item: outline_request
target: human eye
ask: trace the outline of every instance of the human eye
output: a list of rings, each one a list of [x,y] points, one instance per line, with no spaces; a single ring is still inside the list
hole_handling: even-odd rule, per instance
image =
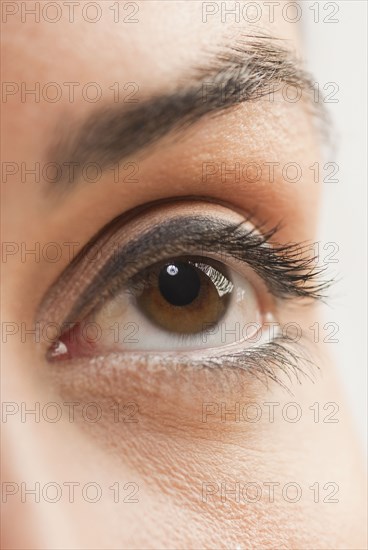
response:
[[[45,324],[51,319],[60,329],[47,351],[47,359],[53,363],[77,360],[87,360],[99,357],[119,359],[123,369],[125,361],[141,363],[142,359],[170,366],[183,359],[193,366],[231,365],[246,370],[267,370],[267,362],[276,360],[293,369],[299,369],[297,356],[280,332],[277,321],[280,306],[297,299],[315,299],[321,297],[324,287],[312,257],[307,255],[305,248],[294,244],[279,246],[272,242],[276,229],[263,231],[249,219],[227,207],[203,202],[177,202],[154,205],[118,218],[101,231],[78,255],[47,294],[41,309],[41,317]]]
[[[133,350],[152,351],[177,351],[215,348],[224,344],[222,327],[233,325],[239,327],[225,340],[239,343],[237,339],[248,340],[240,335],[240,327],[252,336],[261,328],[261,310],[256,292],[250,283],[238,272],[203,252],[203,255],[188,255],[172,256],[141,269],[103,300],[90,315],[80,321],[62,337],[54,352],[55,358],[70,357],[81,355],[89,356],[102,351],[115,351],[128,352]],[[98,332],[88,340],[89,327]]]

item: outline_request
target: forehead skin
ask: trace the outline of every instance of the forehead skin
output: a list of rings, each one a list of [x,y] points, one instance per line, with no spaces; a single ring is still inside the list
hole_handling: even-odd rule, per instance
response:
[[[106,498],[95,505],[78,502],[73,507],[24,504],[6,507],[10,526],[22,517],[24,528],[21,534],[12,528],[5,533],[5,546],[11,548],[162,548],[166,547],[185,548],[363,548],[360,526],[362,506],[354,496],[361,492],[360,467],[348,420],[333,427],[303,423],[290,430],[288,423],[264,428],[267,436],[262,438],[254,426],[204,428],[188,420],[184,405],[176,411],[174,396],[152,395],[142,381],[131,379],[116,397],[122,402],[138,400],[140,384],[151,406],[149,417],[135,432],[104,424],[91,435],[74,424],[6,424],[2,434],[7,447],[3,460],[3,479],[27,480],[60,481],[97,482],[106,489],[116,483],[137,482],[140,488],[140,503],[119,505]],[[179,141],[167,142],[141,162],[138,184],[116,186],[109,174],[92,187],[84,185],[71,194],[49,195],[45,182],[2,181],[2,240],[18,243],[73,242],[86,243],[99,229],[118,214],[143,203],[169,197],[205,195],[245,212],[260,209],[260,220],[271,226],[283,219],[287,221],[280,237],[286,241],[314,239],[320,191],[307,168],[320,159],[310,118],[300,105],[252,104],[214,120],[202,121]],[[136,82],[143,97],[173,89],[212,52],[237,37],[260,33],[284,39],[284,46],[302,54],[297,25],[286,22],[276,10],[275,21],[270,24],[267,9],[255,26],[209,16],[207,24],[202,22],[202,2],[192,1],[139,1],[138,24],[113,23],[112,2],[99,2],[103,15],[96,25],[83,21],[76,7],[74,23],[67,22],[65,12],[59,23],[21,21],[15,15],[2,24],[3,81],[21,83],[57,83],[78,82],[73,103],[65,92],[59,102],[22,100],[20,94],[9,97],[2,110],[3,161],[30,164],[45,162],[49,144],[55,142],[64,121],[78,122],[105,102],[113,102],[112,84]],[[43,294],[68,263],[66,257],[56,263],[10,261],[2,267],[4,276],[3,318],[31,323]],[[244,160],[298,162],[308,175],[296,186],[277,181],[274,186],[253,186],[215,181],[204,191],[201,176],[201,163],[211,160],[232,164]],[[33,347],[9,342],[3,364],[3,390],[7,401],[43,402],[57,400],[48,386],[41,357],[34,357]],[[233,485],[236,481],[299,482],[310,497],[296,504],[281,502],[242,506],[233,502],[206,505],[201,502],[200,483],[215,480]],[[272,401],[296,401],[306,407],[314,402],[341,401],[332,365],[324,359],[325,379],[314,386],[297,388],[293,400],[274,389]],[[80,380],[64,380],[61,385],[66,400],[93,401],[97,397],[108,400],[111,381],[97,390],[83,375]],[[316,482],[324,483],[337,479],[343,496],[339,505],[315,505],[308,487]],[[104,95],[98,105],[84,100],[80,90],[87,82],[97,82]],[[231,398],[220,390],[214,395],[230,403],[245,399],[235,389]],[[300,313],[300,324],[312,325],[316,316]],[[192,396],[194,408],[202,401],[198,395]],[[163,404],[167,399],[172,408],[169,415]],[[264,391],[262,401],[272,399]],[[341,404],[344,419],[350,417]],[[251,390],[247,400],[255,400]]]

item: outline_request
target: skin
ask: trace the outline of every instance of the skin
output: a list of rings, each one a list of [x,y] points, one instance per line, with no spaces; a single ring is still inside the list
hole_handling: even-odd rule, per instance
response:
[[[314,380],[292,385],[292,396],[272,381],[267,387],[246,373],[161,368],[153,369],[129,364],[129,359],[102,369],[98,365],[52,368],[45,359],[45,344],[36,345],[29,336],[24,343],[17,334],[3,345],[2,378],[2,399],[6,402],[44,403],[73,401],[102,404],[102,420],[96,423],[85,422],[78,414],[72,423],[65,414],[59,422],[22,420],[20,414],[10,415],[2,427],[2,480],[8,482],[44,485],[49,482],[99,483],[103,497],[94,504],[84,501],[78,488],[74,504],[65,496],[56,504],[12,495],[3,506],[2,548],[345,548],[366,548],[364,480],[361,459],[347,409],[326,344],[312,345],[320,370]],[[95,184],[82,184],[73,192],[48,194],[46,182],[2,182],[2,240],[23,244],[78,241],[77,251],[117,215],[153,201],[186,198],[189,207],[204,197],[202,212],[211,212],[219,203],[237,215],[256,212],[256,220],[269,228],[284,220],[277,237],[278,243],[315,241],[321,190],[308,167],[319,160],[318,141],[309,112],[301,103],[293,104],[281,101],[246,104],[218,118],[204,118],[176,140],[166,139],[139,162],[139,183],[117,184],[108,172]],[[213,48],[235,36],[251,34],[252,28],[246,24],[222,23],[218,17],[203,25],[200,2],[139,2],[139,24],[111,24],[111,13],[104,4],[102,20],[93,26],[76,17],[75,23],[22,23],[16,16],[3,25],[3,80],[11,82],[98,82],[104,91],[115,82],[137,82],[146,95],[170,89]],[[3,161],[32,163],[44,158],[47,144],[54,140],[61,120],[81,120],[97,107],[77,94],[74,104],[64,97],[57,103],[25,101],[15,94],[2,108]],[[14,254],[3,264],[2,318],[31,326],[46,293],[70,262],[66,255],[54,263]],[[216,175],[205,186],[201,178],[203,161],[227,162],[298,162],[305,176],[299,184],[291,184],[278,177],[274,183],[224,182]],[[304,411],[300,422],[290,423],[277,412],[273,423],[265,414],[259,423],[222,421],[218,415],[203,423],[203,403],[225,403],[229,410],[240,404],[278,402],[282,406],[293,401]],[[278,483],[272,503],[265,488],[258,503],[238,502],[231,493],[221,502],[221,482],[228,488],[249,482]],[[283,38],[290,49],[302,52],[297,26],[284,21],[278,11],[273,24],[264,17],[259,25],[272,35]],[[295,304],[278,312],[280,323],[297,322],[305,330],[320,319],[319,307]],[[139,423],[113,422],[112,404],[139,403]],[[314,422],[311,404],[338,403],[338,423]],[[123,490],[118,504],[113,502],[112,484],[137,483],[139,503],[120,502],[132,489]],[[299,502],[287,502],[280,490],[291,481],[303,488]],[[332,490],[323,486],[330,481],[338,487],[338,502],[321,502]],[[311,486],[317,482],[320,488],[320,502],[314,502]],[[203,483],[218,489],[204,501]]]

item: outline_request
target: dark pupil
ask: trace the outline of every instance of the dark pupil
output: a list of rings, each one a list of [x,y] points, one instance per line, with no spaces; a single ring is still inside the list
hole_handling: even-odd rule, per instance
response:
[[[195,300],[199,294],[201,282],[199,276],[195,267],[189,264],[180,262],[176,262],[165,266],[159,273],[159,288],[162,295],[169,303],[175,306],[184,306],[189,304]]]

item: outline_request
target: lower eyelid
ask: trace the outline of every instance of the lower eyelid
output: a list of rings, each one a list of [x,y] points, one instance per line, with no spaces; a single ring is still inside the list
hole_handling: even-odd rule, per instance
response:
[[[288,394],[293,395],[292,387],[295,383],[300,384],[305,380],[313,381],[318,372],[318,368],[314,362],[307,342],[290,342],[281,336],[273,342],[264,344],[258,348],[232,350],[231,353],[206,355],[197,353],[145,354],[133,353],[123,354],[112,353],[87,359],[81,359],[63,363],[63,370],[52,364],[50,374],[57,385],[65,386],[67,395],[76,384],[78,397],[82,391],[92,392],[94,397],[106,394],[107,398],[121,393],[132,398],[131,387],[138,396],[143,390],[146,396],[150,394],[156,399],[160,391],[167,398],[171,391],[174,394],[179,391],[175,400],[177,406],[179,400],[191,399],[196,393],[202,397],[207,394],[212,398],[217,393],[226,396],[238,394],[244,399],[247,394],[251,399],[256,392],[268,390],[270,381],[281,387]]]

